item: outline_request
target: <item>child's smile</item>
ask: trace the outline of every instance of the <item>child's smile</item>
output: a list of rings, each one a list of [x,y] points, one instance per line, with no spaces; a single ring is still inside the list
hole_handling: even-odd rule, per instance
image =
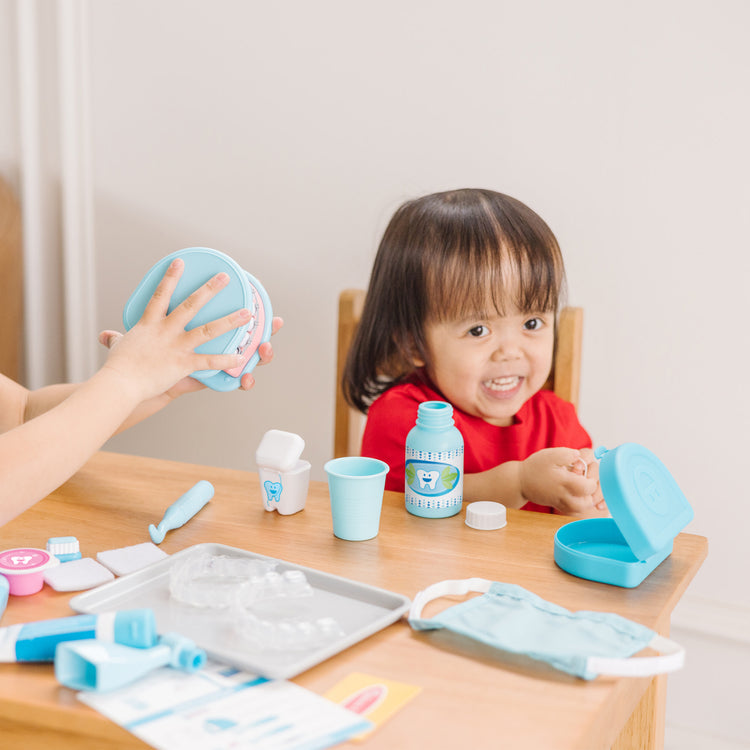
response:
[[[554,344],[554,314],[550,312],[525,313],[515,310],[511,314],[456,321],[427,323],[424,327],[430,361],[424,363],[429,376],[448,401],[463,411],[500,426],[512,424],[514,416],[525,402],[543,387],[551,368]]]
[[[483,385],[498,398],[511,398],[520,388],[522,381],[521,376],[508,376],[504,377],[496,378],[490,380],[484,381]]]

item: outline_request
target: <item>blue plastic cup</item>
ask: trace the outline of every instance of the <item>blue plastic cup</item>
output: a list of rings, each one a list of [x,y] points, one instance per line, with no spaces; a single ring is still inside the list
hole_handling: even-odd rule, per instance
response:
[[[390,467],[383,461],[367,457],[342,457],[328,461],[323,468],[327,472],[334,535],[341,539],[352,541],[362,541],[374,538],[378,534],[386,474]]]

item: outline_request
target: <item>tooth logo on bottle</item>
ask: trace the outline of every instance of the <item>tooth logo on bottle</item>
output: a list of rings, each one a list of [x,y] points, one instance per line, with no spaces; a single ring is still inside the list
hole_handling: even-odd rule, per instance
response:
[[[457,484],[461,473],[453,464],[419,460],[410,460],[406,462],[405,472],[406,484],[412,489],[420,494],[436,496],[443,495],[453,490]]]
[[[439,471],[431,471],[417,470],[417,475],[422,489],[428,488],[434,490],[435,488],[435,484],[440,473]]]

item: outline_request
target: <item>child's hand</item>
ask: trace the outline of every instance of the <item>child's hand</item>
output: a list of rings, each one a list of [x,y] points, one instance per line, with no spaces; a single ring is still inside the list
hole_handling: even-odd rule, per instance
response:
[[[167,391],[167,395],[174,398],[180,395],[207,387],[195,379],[188,376]],[[264,365],[271,362],[274,354],[271,342],[262,342],[258,348],[259,359],[258,366]],[[241,376],[239,389],[249,391],[255,384],[255,380],[252,373],[245,373]],[[272,318],[272,336],[280,330],[283,325],[283,319],[279,317]]]
[[[595,510],[601,514],[608,515],[608,511],[599,480],[599,463],[595,456],[593,449],[589,448],[580,449],[580,454],[582,462],[586,464],[586,469],[583,473],[586,477],[597,479],[597,488],[594,494],[594,500]]]
[[[172,294],[182,274],[184,262],[177,258],[170,265],[137,324],[123,336],[105,332],[99,336],[110,349],[110,355],[102,369],[118,375],[123,393],[133,396],[137,403],[175,389],[173,396],[201,387],[184,381],[193,371],[207,369],[226,370],[237,366],[242,362],[239,354],[200,354],[194,350],[202,344],[245,323],[250,319],[250,311],[243,309],[188,331],[184,328],[205,304],[227,285],[229,278],[225,273],[218,274],[188,297],[169,314],[167,312]],[[247,388],[252,387],[253,379],[244,377],[240,386]],[[270,347],[265,347],[260,355],[268,361],[271,355]]]
[[[593,500],[594,506],[586,511],[565,513],[567,516],[579,518],[602,517],[609,517],[609,512],[607,506],[602,494],[600,482],[598,482],[599,472],[599,464],[594,455],[593,450],[589,449],[580,449],[580,458],[576,459],[569,469],[574,473],[579,475],[597,480],[597,488],[593,495]],[[555,510],[556,514],[562,511]]]
[[[598,482],[598,467],[593,460],[594,467],[589,466],[597,476],[584,476],[581,468],[577,474],[574,466],[583,458],[581,451],[567,448],[550,448],[541,450],[521,462],[520,477],[522,495],[526,500],[554,508],[556,512],[568,515],[590,514],[595,511],[596,503],[602,500]]]
[[[167,396],[172,399],[184,394],[193,392],[206,388],[204,384],[188,375],[166,391]],[[123,337],[121,333],[106,329],[99,334],[99,342],[110,349],[114,348]],[[273,358],[273,349],[270,342],[264,342],[257,348],[260,358],[258,366],[270,363]],[[249,390],[256,384],[252,373],[245,373],[240,379],[240,390]],[[272,321],[272,336],[283,326],[283,319],[275,316]]]

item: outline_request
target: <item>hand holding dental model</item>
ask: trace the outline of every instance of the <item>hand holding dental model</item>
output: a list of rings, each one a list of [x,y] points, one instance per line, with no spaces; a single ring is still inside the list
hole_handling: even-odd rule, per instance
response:
[[[111,331],[102,332],[99,340],[111,350],[103,367],[84,383],[50,386],[32,392],[0,374],[0,526],[46,496],[75,473],[108,438],[159,410],[179,395],[204,388],[202,384],[189,377],[195,371],[207,369],[229,369],[241,363],[239,354],[202,354],[194,351],[202,344],[247,322],[251,314],[243,308],[189,331],[185,328],[199,310],[227,285],[227,274],[219,273],[197,289],[169,313],[170,300],[184,269],[184,261],[176,258],[168,267],[137,324],[124,335]],[[273,352],[269,341],[258,348],[261,363],[271,362]],[[253,375],[247,373],[241,379],[240,387],[246,391],[254,385]],[[273,332],[277,331],[283,323],[280,318],[273,318]]]

